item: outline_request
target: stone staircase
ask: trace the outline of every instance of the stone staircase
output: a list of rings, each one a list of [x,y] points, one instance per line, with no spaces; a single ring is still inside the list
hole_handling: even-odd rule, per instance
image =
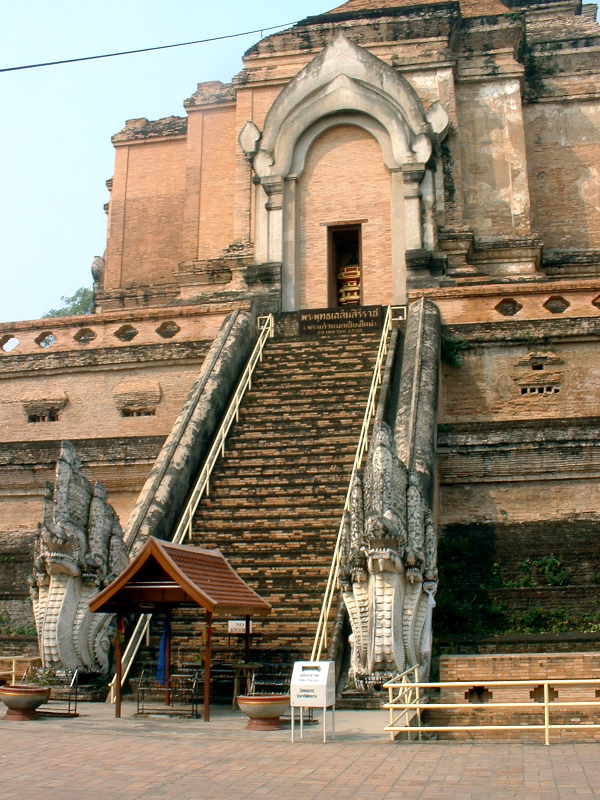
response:
[[[218,547],[246,582],[273,605],[272,617],[254,621],[254,643],[263,657],[285,660],[309,657],[366,405],[379,342],[380,333],[357,333],[310,339],[289,336],[270,340],[240,409],[239,420],[230,431],[225,454],[217,464],[210,481],[210,495],[201,501],[194,520],[193,543],[206,548]],[[196,612],[181,610],[174,621],[175,646],[181,658],[197,649],[200,621]],[[228,640],[225,622],[214,623],[214,654],[232,660],[243,656],[242,641]]]

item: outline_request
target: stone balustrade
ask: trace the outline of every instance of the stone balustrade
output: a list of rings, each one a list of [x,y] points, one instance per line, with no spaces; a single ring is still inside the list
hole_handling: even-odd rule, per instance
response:
[[[197,340],[211,340],[216,334],[225,316],[230,309],[221,308],[216,312],[203,306],[190,306],[176,309],[111,312],[97,315],[48,318],[28,321],[0,324],[0,357],[27,355],[61,351],[79,351],[102,348],[115,348],[131,345],[148,345]]]
[[[600,295],[597,279],[583,279],[576,281],[537,282],[515,286],[508,284],[458,286],[421,290],[409,293],[409,302],[423,295],[437,304],[441,312],[443,324],[450,325],[470,324],[476,319],[479,323],[534,320],[548,320],[564,318],[600,317]]]

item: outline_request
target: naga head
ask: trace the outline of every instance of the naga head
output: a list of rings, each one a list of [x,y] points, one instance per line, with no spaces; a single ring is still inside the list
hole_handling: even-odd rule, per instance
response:
[[[45,523],[40,526],[40,537],[41,543],[39,560],[48,574],[54,574],[61,573],[72,576],[80,576],[83,554],[81,544],[82,534],[73,524],[65,523],[48,527]]]
[[[404,569],[401,558],[395,549],[391,547],[381,547],[372,549],[367,552],[368,564],[369,573],[373,574],[386,572],[391,573],[402,573]]]
[[[357,550],[352,556],[350,563],[350,568],[352,580],[353,583],[363,583],[367,582],[368,578],[367,560],[363,550]]]
[[[405,563],[406,561],[406,578],[409,583],[414,584],[423,582],[423,575],[420,560],[412,549],[406,551]]]

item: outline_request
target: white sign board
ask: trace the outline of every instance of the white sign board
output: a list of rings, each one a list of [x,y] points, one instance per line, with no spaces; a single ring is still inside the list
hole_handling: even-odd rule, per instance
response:
[[[335,661],[321,661],[319,662],[295,662],[293,670],[290,688],[290,705],[294,707],[309,708],[323,708],[335,705]]]
[[[228,635],[242,635],[246,633],[246,620],[228,620]],[[250,633],[252,633],[252,621],[250,621]]]

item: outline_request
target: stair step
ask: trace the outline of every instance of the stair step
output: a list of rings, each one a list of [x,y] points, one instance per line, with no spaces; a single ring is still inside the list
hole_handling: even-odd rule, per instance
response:
[[[347,336],[314,340],[288,338],[269,340],[241,406],[238,421],[234,423],[210,480],[209,495],[202,498],[193,521],[193,543],[203,546],[220,548],[240,575],[277,609],[272,619],[260,621],[261,646],[307,651],[314,633],[341,518],[372,377],[380,335],[359,337]]]

